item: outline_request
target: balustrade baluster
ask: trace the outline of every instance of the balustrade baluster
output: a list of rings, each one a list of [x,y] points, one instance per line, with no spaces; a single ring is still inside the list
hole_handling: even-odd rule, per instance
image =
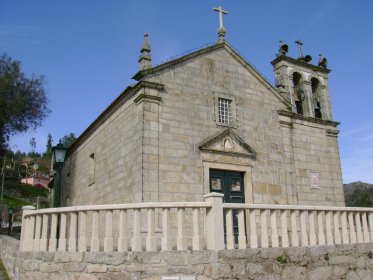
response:
[[[270,210],[271,228],[271,246],[274,247],[279,247],[279,238],[277,230],[277,210]]]
[[[61,252],[66,252],[66,226],[67,220],[66,213],[61,213],[60,216],[60,226],[59,224],[60,229],[58,243],[58,251]]]
[[[178,224],[177,233],[178,231],[177,242],[177,250],[186,250],[187,248],[186,244],[185,229],[185,209],[183,208],[179,208],[178,211],[178,217],[177,215]]]
[[[112,252],[113,250],[113,232],[112,234],[113,228],[113,211],[111,210],[106,210],[106,226],[105,230],[104,247],[104,251],[107,252]]]
[[[40,250],[40,246],[41,228],[41,220],[42,216],[40,215],[36,215],[35,231],[35,235],[33,241],[33,249],[34,251],[38,251]]]
[[[363,236],[364,240],[365,243],[369,243],[370,242],[370,238],[368,226],[367,219],[367,213],[365,212],[363,212],[362,215],[363,232]]]
[[[311,211],[307,212],[309,213],[308,217],[309,221],[309,245],[314,246],[317,244],[316,234],[315,223],[315,211]]]
[[[47,214],[43,214],[42,219],[42,228],[40,244],[40,251],[46,251],[47,249],[48,241],[47,236],[48,238],[48,216]]]
[[[323,215],[324,211],[319,211],[317,212],[318,226],[318,245],[325,245],[325,239]]]
[[[290,211],[291,225],[291,240],[292,246],[299,246],[299,240],[297,226],[297,210],[292,210]]]
[[[339,211],[335,211],[333,212],[334,228],[334,232],[335,244],[340,244],[342,243],[340,231],[339,226]]]
[[[268,237],[267,213],[267,210],[261,210],[260,216],[261,222],[261,248],[268,248],[269,244]]]
[[[287,214],[288,210],[281,210],[281,246],[285,248],[288,247],[289,247],[289,238],[288,231],[287,218]]]
[[[76,250],[76,243],[77,225],[77,214],[76,212],[72,212],[71,214],[70,212],[70,229],[69,234],[68,251],[71,252],[75,252]]]
[[[348,220],[349,226],[350,240],[351,244],[357,243],[355,228],[354,220],[353,215],[353,213],[352,212],[348,212]]]
[[[304,246],[308,246],[309,242],[308,241],[307,226],[306,219],[308,212],[309,211],[303,210],[300,213],[300,218],[301,236],[301,245]]]
[[[92,231],[91,242],[91,246],[90,251],[94,252],[98,252],[99,250],[99,211],[93,211],[92,216]]]
[[[155,213],[153,208],[149,209],[147,209],[147,229],[146,246],[146,251],[156,251],[156,247],[155,228]]]
[[[333,235],[332,230],[332,215],[331,211],[327,211],[326,214],[326,218],[325,216],[326,222],[326,235],[327,245],[333,245],[334,243]]]
[[[51,216],[51,227],[49,243],[48,250],[52,252],[55,252],[57,248],[57,236],[58,218],[58,214],[54,213]]]
[[[227,209],[225,210],[226,228],[226,243],[227,249],[234,249],[234,241],[233,226],[233,222],[232,209]]]
[[[142,250],[141,239],[141,213],[139,209],[134,209],[133,216],[133,228],[132,247],[132,251],[140,251]]]
[[[192,240],[193,245],[192,246],[193,250],[202,250],[203,247],[202,240],[200,225],[200,209],[198,208],[193,208],[193,242]]]
[[[346,211],[343,211],[341,214],[341,218],[342,236],[342,243],[344,244],[348,244],[349,242],[349,238],[347,222],[347,215]]]
[[[256,211],[255,209],[251,209],[250,212],[250,248],[258,248],[257,230],[256,229]]]
[[[86,229],[86,216],[87,216],[86,212],[81,211],[79,215],[79,233],[78,248],[79,252],[86,252],[87,248]]]
[[[119,229],[118,246],[118,250],[119,252],[123,252],[128,250],[128,246],[127,227],[127,211],[125,210],[120,210],[119,213]]]
[[[369,227],[370,239],[373,243],[373,212],[369,212],[368,217]]]
[[[357,235],[357,242],[359,243],[363,243],[364,241],[362,232],[361,223],[361,219],[360,214],[361,213],[357,212],[356,211],[355,216],[356,229]]]
[[[170,239],[170,209],[166,208],[165,207],[162,211],[162,237],[161,241],[162,245],[162,251],[168,251],[172,250]]]
[[[238,248],[241,249],[246,249],[247,247],[247,243],[245,231],[245,213],[243,209],[239,209],[237,214],[238,220],[238,228],[239,232],[238,241]]]

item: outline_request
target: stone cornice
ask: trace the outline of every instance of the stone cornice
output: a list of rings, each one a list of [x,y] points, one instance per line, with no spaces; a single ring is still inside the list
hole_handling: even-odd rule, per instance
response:
[[[212,153],[225,154],[233,156],[247,157],[250,158],[255,159],[257,154],[255,150],[246,143],[233,129],[229,128],[219,133],[206,140],[202,143],[199,145],[199,149],[203,152],[203,151]],[[244,152],[239,152],[228,150],[218,150],[210,147],[214,144],[224,139],[227,135],[237,141],[238,144],[242,147]]]
[[[329,126],[337,127],[340,123],[341,122],[336,122],[334,121],[316,118],[309,117],[305,117],[303,116],[290,111],[283,110],[279,110],[278,113],[281,116],[285,116],[290,118],[313,123]]]
[[[331,72],[331,70],[326,68],[321,67],[311,64],[295,59],[284,55],[282,55],[273,60],[271,63],[274,66],[280,62],[282,61],[286,61],[292,64],[311,69],[314,71],[325,73],[327,73],[326,74]]]

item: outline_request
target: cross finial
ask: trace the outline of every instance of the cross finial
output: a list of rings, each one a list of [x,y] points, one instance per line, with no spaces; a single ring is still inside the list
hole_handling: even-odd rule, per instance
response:
[[[303,41],[302,43],[300,39],[299,39],[296,41],[295,42],[298,46],[299,57],[297,58],[303,58],[302,49]]]
[[[217,11],[219,14],[219,27],[217,31],[218,33],[219,38],[218,42],[224,41],[224,37],[226,33],[226,31],[223,25],[223,14],[228,14],[228,12],[223,10],[221,6],[218,7],[220,8],[213,8],[213,11]]]

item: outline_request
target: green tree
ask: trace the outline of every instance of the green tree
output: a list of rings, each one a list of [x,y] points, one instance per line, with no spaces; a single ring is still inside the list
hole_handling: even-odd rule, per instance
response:
[[[46,149],[46,153],[50,153],[52,148],[52,144],[53,140],[52,142],[52,137],[50,133],[48,133],[47,140]]]
[[[52,136],[49,132],[47,138],[46,150],[43,154],[43,158],[51,158],[52,150],[51,152],[52,148],[52,142],[53,144]]]
[[[353,191],[353,193],[349,196],[347,197],[346,202],[346,206],[351,207],[373,207],[373,199],[369,192],[367,190],[361,189],[357,189]]]
[[[62,137],[61,142],[64,146],[68,148],[69,147],[74,143],[77,138],[75,137],[74,133],[71,133]]]
[[[9,138],[13,134],[37,128],[46,117],[50,111],[48,108],[48,102],[44,85],[44,80],[42,76],[33,76],[28,79],[21,70],[21,62],[11,59],[8,55],[4,54],[0,56],[0,155],[4,155]]]
[[[35,137],[33,137],[30,139],[30,143],[29,141],[31,148],[31,150],[34,154],[36,150],[36,141]]]

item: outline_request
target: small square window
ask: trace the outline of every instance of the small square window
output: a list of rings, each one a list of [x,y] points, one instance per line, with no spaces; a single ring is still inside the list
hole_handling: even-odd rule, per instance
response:
[[[94,184],[95,182],[95,155],[93,152],[89,157],[89,163],[88,161],[89,166],[88,181],[88,186],[90,186]]]

